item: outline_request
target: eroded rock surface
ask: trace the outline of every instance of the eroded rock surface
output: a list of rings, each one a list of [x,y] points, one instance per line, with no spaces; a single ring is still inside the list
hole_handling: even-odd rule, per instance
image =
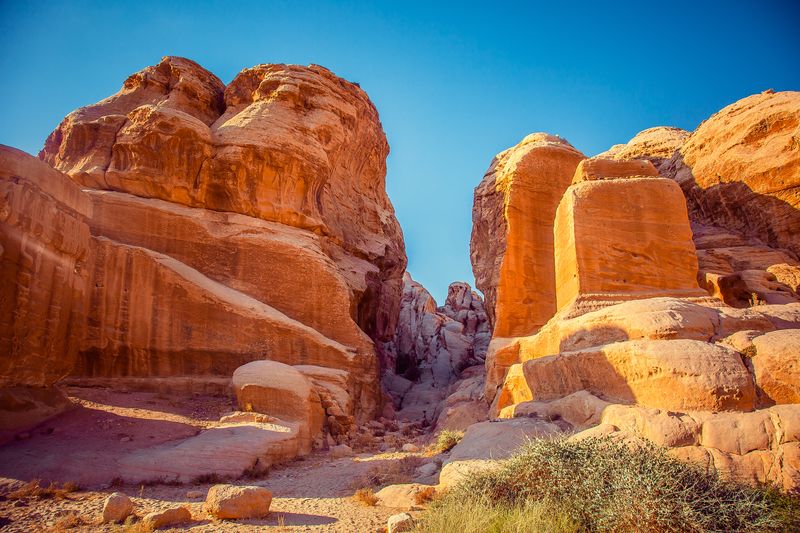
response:
[[[74,379],[227,377],[249,361],[264,359],[305,367],[315,395],[345,434],[356,420],[367,421],[381,409],[380,352],[394,336],[406,259],[401,232],[385,190],[387,143],[374,106],[361,89],[319,66],[261,65],[242,71],[227,87],[202,67],[184,58],[165,57],[159,64],[132,75],[117,94],[69,114],[47,140],[38,160],[9,148],[0,150],[0,186],[2,190],[2,299],[0,341],[7,356],[0,365],[3,408],[52,414],[52,409],[19,388],[45,390],[69,374]]]
[[[486,405],[482,400],[484,358],[491,334],[481,297],[464,282],[450,284],[445,304],[439,308],[429,292],[406,273],[404,279],[405,283],[398,327],[393,346],[394,368],[386,371],[383,377],[384,387],[391,396],[398,418],[433,423],[440,419],[445,426],[469,424],[485,418]]]
[[[486,398],[492,400],[491,417],[558,421],[581,433],[575,438],[604,435],[648,439],[673,449],[673,454],[733,476],[760,482],[773,482],[790,491],[798,486],[800,462],[793,428],[799,378],[794,352],[800,325],[800,303],[797,297],[796,206],[785,207],[796,199],[796,151],[792,144],[800,110],[795,93],[754,95],[720,112],[691,134],[672,128],[653,128],[597,157],[580,161],[556,211],[552,215],[555,292],[538,294],[543,306],[557,306],[545,324],[528,316],[517,331],[495,330],[486,356]],[[496,262],[473,241],[473,267],[477,276],[496,267]],[[501,211],[495,211],[495,224],[476,218],[473,236],[487,226],[510,235]],[[499,297],[487,302],[487,314],[498,313],[504,304]],[[502,286],[502,278],[483,277],[492,287],[482,289],[488,294]],[[530,285],[531,279],[518,274],[516,282]],[[549,241],[529,244],[531,250]]]

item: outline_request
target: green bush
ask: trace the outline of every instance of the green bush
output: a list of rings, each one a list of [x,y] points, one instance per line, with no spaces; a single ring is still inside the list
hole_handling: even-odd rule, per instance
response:
[[[439,453],[443,453],[448,451],[458,444],[464,436],[463,432],[451,430],[443,430],[438,435],[433,448]]]
[[[538,517],[526,531],[666,532],[671,531],[734,532],[800,531],[800,505],[796,498],[767,487],[755,487],[723,480],[716,474],[679,461],[666,454],[666,450],[646,443],[633,445],[606,439],[587,439],[579,441],[541,439],[530,442],[519,454],[503,462],[498,469],[476,474],[452,490],[434,504],[422,523],[422,530],[433,533],[447,531],[447,523],[459,525],[450,529],[461,533],[503,531],[516,531],[516,516],[523,512]]]

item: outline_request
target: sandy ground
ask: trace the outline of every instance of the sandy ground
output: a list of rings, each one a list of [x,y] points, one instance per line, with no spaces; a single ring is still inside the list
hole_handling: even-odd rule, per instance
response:
[[[131,485],[117,480],[113,483],[116,459],[124,453],[192,435],[211,424],[232,407],[228,397],[196,395],[178,400],[154,393],[71,387],[67,392],[77,404],[76,408],[36,428],[23,438],[0,446],[0,531],[124,531],[123,526],[99,525],[104,500],[111,492],[122,491],[133,499],[137,516],[184,504],[192,511],[193,521],[178,529],[196,531],[298,531],[375,532],[385,527],[387,518],[403,510],[359,504],[351,499],[354,489],[361,485],[360,479],[371,470],[387,467],[410,454],[373,452],[333,460],[328,452],[316,452],[305,458],[272,468],[269,473],[255,479],[230,481],[235,484],[261,485],[270,489],[274,496],[269,515],[266,519],[229,522],[211,521],[202,509],[205,495],[211,484],[156,485]],[[35,497],[13,498],[11,493],[32,479],[42,479],[42,484],[72,482],[81,485],[81,490],[45,499]],[[70,530],[64,527],[70,515],[78,515],[84,524]]]

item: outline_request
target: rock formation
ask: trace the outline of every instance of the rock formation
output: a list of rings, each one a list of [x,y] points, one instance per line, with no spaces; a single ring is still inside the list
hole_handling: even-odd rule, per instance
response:
[[[482,299],[466,283],[457,282],[450,285],[444,306],[438,307],[429,292],[406,273],[404,277],[404,289],[397,331],[393,346],[395,362],[395,369],[387,369],[383,377],[384,387],[390,394],[399,419],[423,420],[427,423],[439,422],[442,427],[463,426],[484,419],[487,406],[481,401],[483,385],[483,367],[487,348],[491,334]]]
[[[678,182],[684,191],[694,220],[735,230],[756,238],[771,246],[788,249],[796,255],[800,253],[800,141],[798,134],[800,123],[800,92],[766,92],[741,100],[723,109],[702,123],[675,152],[664,173]]]
[[[621,160],[647,160],[653,162],[664,177],[674,179],[685,192],[699,263],[698,282],[711,294],[736,307],[744,307],[766,303],[776,304],[800,301],[797,291],[800,278],[800,176],[800,150],[797,143],[797,129],[800,122],[800,92],[766,92],[743,99],[723,109],[704,122],[692,134],[673,128],[653,128],[639,133],[625,145],[618,145],[601,155]]]
[[[553,228],[555,211],[564,192],[570,185],[577,165],[585,157],[562,138],[542,133],[526,136],[518,145],[496,155],[475,193],[470,250],[477,288],[486,296],[486,308],[496,337],[510,337],[533,333],[556,312],[553,296],[555,292],[555,269],[553,257]]]
[[[202,67],[184,58],[165,57],[161,62],[129,77],[118,94],[69,114],[48,139],[38,161],[10,148],[0,150],[0,185],[2,189],[2,292],[0,346],[7,355],[0,364],[3,407],[18,413],[35,405],[18,387],[48,387],[67,375],[85,378],[227,376],[249,361],[268,359],[299,367],[329,416],[347,426],[371,418],[381,407],[378,351],[394,337],[406,260],[401,232],[385,190],[387,143],[374,106],[362,90],[319,66],[261,65],[242,71],[227,87]]]
[[[800,488],[798,437],[793,428],[800,423],[797,390],[800,374],[794,353],[800,328],[800,305],[796,296],[797,258],[793,245],[798,204],[787,212],[774,201],[793,202],[797,187],[792,182],[800,167],[791,139],[800,107],[795,93],[750,97],[718,113],[690,135],[672,128],[653,128],[597,157],[580,161],[550,217],[554,240],[526,243],[518,248],[534,249],[549,246],[554,265],[554,289],[545,294],[537,282],[539,309],[554,309],[545,324],[529,313],[520,328],[495,330],[487,355],[486,396],[492,417],[558,421],[582,432],[575,438],[596,435],[649,439],[670,448],[676,456],[753,481],[774,482],[786,489]],[[472,259],[476,277],[493,286],[486,288],[488,313],[499,318],[506,303],[499,296],[506,280],[484,274],[498,270],[497,256],[485,253],[487,243],[475,240],[489,228],[511,235],[503,210],[486,210],[486,177],[476,191]],[[687,168],[698,178],[687,188]],[[526,190],[532,202],[537,190],[534,185]],[[738,194],[745,183],[753,195]],[[543,174],[538,180],[553,181]]]

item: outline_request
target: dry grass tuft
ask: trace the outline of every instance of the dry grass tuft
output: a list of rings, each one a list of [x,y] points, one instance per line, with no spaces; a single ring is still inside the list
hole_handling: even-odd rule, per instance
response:
[[[66,531],[84,526],[91,525],[84,520],[77,512],[71,511],[59,518],[49,531],[55,533]]]
[[[431,444],[430,449],[433,453],[444,453],[450,450],[458,444],[462,439],[464,435],[464,432],[451,430],[442,430],[437,436],[436,440]]]
[[[44,500],[47,499],[64,499],[70,494],[80,490],[80,486],[74,482],[66,482],[60,486],[57,482],[52,482],[46,487],[41,486],[41,480],[35,479],[27,483],[22,487],[9,493],[6,498],[15,500],[32,499]]]
[[[357,490],[352,497],[354,501],[362,505],[369,506],[374,506],[378,503],[378,499],[371,488],[362,488]]]
[[[414,495],[414,500],[417,505],[422,505],[428,503],[432,501],[436,498],[437,494],[435,487],[431,486],[423,489],[418,492]]]

